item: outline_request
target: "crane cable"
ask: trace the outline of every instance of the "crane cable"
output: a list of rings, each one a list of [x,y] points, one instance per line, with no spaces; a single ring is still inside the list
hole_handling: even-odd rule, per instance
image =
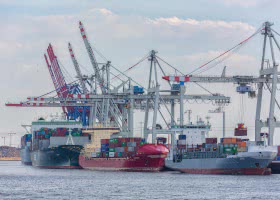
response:
[[[170,67],[176,71],[174,72],[179,72],[180,74],[184,76],[184,73],[183,73],[179,70],[164,60],[158,56],[155,57],[159,59]],[[196,82],[193,82],[207,92],[213,95],[213,93],[204,87],[200,84]],[[158,61],[156,58],[157,62],[158,62]]]
[[[214,58],[202,65],[195,69],[189,73],[188,72],[187,76],[192,74],[202,68],[206,66],[219,58],[230,52],[236,48],[244,44],[245,43],[260,32],[262,30],[263,26],[261,26],[256,32],[249,37],[244,40],[233,47],[229,49],[221,54]]]

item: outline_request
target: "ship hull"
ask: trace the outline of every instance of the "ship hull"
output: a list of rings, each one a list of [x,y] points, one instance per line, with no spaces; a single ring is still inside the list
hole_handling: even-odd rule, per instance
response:
[[[35,167],[41,168],[60,169],[80,169],[79,160],[80,151],[81,151],[83,147],[79,145],[62,145],[58,147],[49,148],[44,150],[36,150],[31,152],[31,156],[32,164]]]
[[[79,158],[79,162],[82,168],[91,170],[106,171],[134,171],[145,172],[157,172],[161,171],[164,167],[164,157],[159,155],[153,155],[149,156],[136,156],[129,158],[88,158],[84,156],[80,156]]]
[[[195,174],[214,174],[237,175],[267,175],[271,174],[271,170],[268,167],[272,160],[270,159],[259,159],[247,157],[247,158],[241,157],[243,158],[217,158],[195,159],[184,159],[180,162],[174,162],[171,160],[165,160],[166,167],[175,170],[186,173]]]
[[[275,160],[277,161],[272,161],[271,165],[270,165],[272,173],[273,174],[280,174],[280,160]]]
[[[22,164],[27,165],[32,165],[31,156],[29,148],[26,147],[20,150],[20,155]]]

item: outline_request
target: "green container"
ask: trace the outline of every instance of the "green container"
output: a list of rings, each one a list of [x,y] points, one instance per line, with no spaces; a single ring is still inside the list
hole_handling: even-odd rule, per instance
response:
[[[114,139],[110,139],[109,142],[110,143],[114,143]]]
[[[126,142],[122,142],[122,147],[126,147],[127,145],[127,143]]]
[[[140,142],[140,146],[144,145],[146,143],[144,142]]]
[[[113,143],[118,143],[118,138],[114,138],[113,141]]]
[[[107,151],[105,156],[108,157],[109,157],[109,151],[108,153]]]
[[[118,152],[118,157],[122,157],[122,152]]]
[[[223,150],[224,153],[231,153],[229,154],[236,153],[237,152],[237,148],[235,147],[224,147]]]
[[[96,155],[98,157],[100,157],[101,153],[99,152],[97,152]]]
[[[115,148],[109,148],[109,152],[115,152]]]

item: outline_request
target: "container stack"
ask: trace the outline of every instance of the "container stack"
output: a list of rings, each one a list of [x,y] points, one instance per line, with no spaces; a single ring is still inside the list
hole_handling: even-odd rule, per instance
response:
[[[163,137],[157,137],[156,140],[157,140],[157,144],[166,144],[167,142],[167,138]]]
[[[66,144],[67,139],[66,138],[68,135],[69,137],[69,129],[63,127],[61,128],[57,128],[53,129],[49,128],[40,128],[40,130],[34,132],[34,149],[44,149],[51,144],[51,146],[56,146],[64,144]],[[72,128],[71,135],[74,137],[75,144],[84,144],[84,140],[86,139],[80,140],[79,137],[84,136],[85,136],[89,137],[87,133],[82,133],[82,129],[74,128],[73,130]],[[54,144],[53,143],[54,141],[58,141]],[[58,137],[54,139],[53,140],[54,137]],[[75,139],[75,136],[76,137],[78,138]],[[51,138],[52,136],[52,140]]]
[[[24,148],[26,146],[30,147],[32,140],[32,134],[25,134],[25,135],[21,137],[21,147]]]
[[[221,146],[223,149],[223,153],[230,154],[236,154],[238,150],[238,142],[242,142],[243,141],[239,138],[221,138]]]
[[[96,151],[91,154],[92,157],[97,158],[109,158],[107,157],[114,158],[119,158],[128,157],[136,154],[136,153],[141,145],[145,144],[145,139],[139,138],[113,138],[111,139],[101,139],[101,148],[95,148],[94,151]]]
[[[205,150],[206,151],[216,151],[218,147],[217,142],[217,138],[206,138],[206,142],[202,144],[202,146]]]
[[[179,135],[178,142],[178,146],[177,144],[178,149],[186,149],[186,143],[187,145],[186,140],[186,135]]]

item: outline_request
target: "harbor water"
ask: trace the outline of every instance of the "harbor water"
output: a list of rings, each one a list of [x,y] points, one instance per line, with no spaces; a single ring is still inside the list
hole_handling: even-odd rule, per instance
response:
[[[221,175],[192,175],[173,172],[152,173],[116,172],[100,172],[84,170],[46,169],[40,169],[29,166],[24,166],[18,161],[0,161],[0,199],[65,199],[88,199],[92,200],[97,199],[119,199],[123,200],[128,199],[169,199],[173,200],[178,199],[194,200],[199,199],[215,199],[219,200],[224,199],[242,199],[246,200],[255,199],[280,199],[280,175],[260,176],[243,176]]]

